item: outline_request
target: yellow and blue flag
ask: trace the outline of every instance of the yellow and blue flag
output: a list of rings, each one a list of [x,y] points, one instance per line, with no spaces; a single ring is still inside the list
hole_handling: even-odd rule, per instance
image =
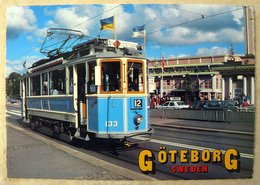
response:
[[[101,27],[100,30],[113,30],[115,28],[114,21],[114,16],[100,20]]]

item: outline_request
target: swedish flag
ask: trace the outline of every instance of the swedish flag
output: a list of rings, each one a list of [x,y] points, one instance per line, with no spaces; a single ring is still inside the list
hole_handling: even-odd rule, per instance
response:
[[[114,21],[114,16],[100,20],[101,27],[100,30],[113,30],[115,28]]]

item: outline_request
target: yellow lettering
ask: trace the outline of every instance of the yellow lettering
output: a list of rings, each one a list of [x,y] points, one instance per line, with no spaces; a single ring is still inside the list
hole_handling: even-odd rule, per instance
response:
[[[181,163],[185,163],[188,162],[187,156],[188,152],[187,150],[181,150],[180,155],[180,161]]]
[[[149,173],[153,171],[153,153],[149,150],[144,150],[140,152],[139,155],[139,169],[143,172]]]
[[[201,156],[201,160],[204,162],[209,162],[210,161],[210,157],[211,155],[209,150],[203,150]]]
[[[230,171],[235,171],[239,170],[238,168],[239,164],[238,157],[239,159],[239,154],[237,150],[235,149],[230,149],[226,151],[225,156],[225,168]]]
[[[192,159],[190,159],[192,163],[200,162],[199,161],[199,151],[197,150],[191,150],[190,153],[190,158]]]
[[[177,150],[169,150],[169,154],[171,155],[171,162],[174,163],[176,162],[176,158]]]
[[[213,153],[212,162],[221,162],[222,158],[221,159],[222,153],[220,150],[214,150]]]
[[[158,161],[162,164],[163,164],[167,163],[168,157],[166,152],[166,148],[164,147],[160,147],[160,152],[158,154]]]

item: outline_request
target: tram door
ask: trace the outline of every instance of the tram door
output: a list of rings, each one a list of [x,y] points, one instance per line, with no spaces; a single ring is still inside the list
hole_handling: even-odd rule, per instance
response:
[[[78,87],[78,119],[78,123],[82,125],[83,124],[85,124],[86,116],[86,106],[85,89],[86,71],[86,67],[84,62],[83,64],[79,64],[77,65],[77,69],[78,83],[77,81]]]

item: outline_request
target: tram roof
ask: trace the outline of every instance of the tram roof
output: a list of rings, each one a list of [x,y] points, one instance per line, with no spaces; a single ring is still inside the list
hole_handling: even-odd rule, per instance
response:
[[[120,40],[118,41],[112,39],[100,38],[95,38],[79,44],[73,47],[71,51],[66,52],[57,54],[57,55],[49,57],[49,58],[42,59],[32,64],[32,66],[28,69],[35,72],[36,68],[38,72],[40,70],[43,65],[45,69],[49,64],[49,66],[53,66],[62,64],[61,60],[75,60],[84,56],[90,56],[98,58],[107,58],[111,57],[115,58],[122,57],[128,57],[133,58],[131,57],[140,58],[144,58],[144,54],[140,51],[142,50],[141,46],[134,42],[122,41]],[[115,46],[116,41],[118,45],[117,50]]]

